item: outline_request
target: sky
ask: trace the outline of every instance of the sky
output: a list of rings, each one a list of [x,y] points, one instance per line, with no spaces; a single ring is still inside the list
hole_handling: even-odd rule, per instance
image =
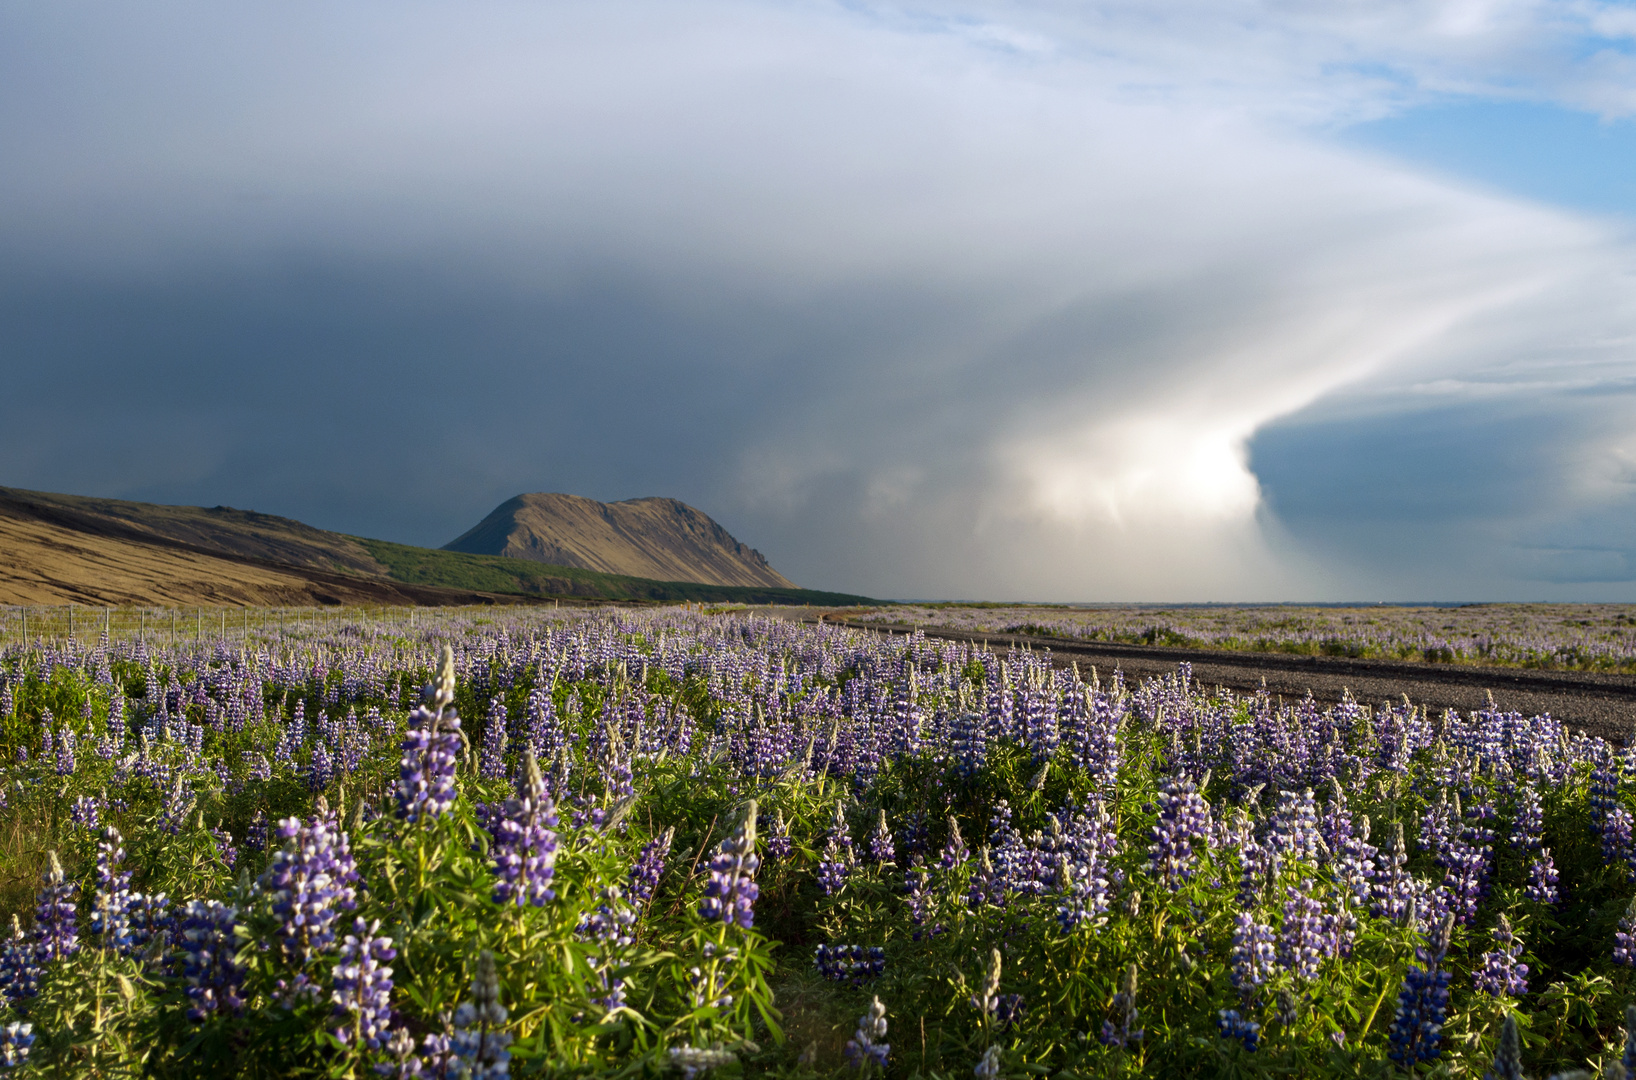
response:
[[[1107,0],[926,4],[763,2],[169,3],[0,4],[0,486],[260,510],[359,535],[438,547],[521,491],[563,491],[609,500],[667,494],[701,508],[802,585],[889,597],[1073,601],[1636,600],[1636,4],[1572,0]]]

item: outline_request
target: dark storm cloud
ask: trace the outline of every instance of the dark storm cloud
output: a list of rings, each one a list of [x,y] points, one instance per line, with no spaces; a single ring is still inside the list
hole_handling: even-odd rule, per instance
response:
[[[1525,55],[1539,92],[1618,99],[1618,77],[1566,87],[1556,44],[1478,19],[1453,50],[1430,9],[1399,4],[1394,23],[1362,26],[1338,7],[1294,18],[1300,48],[1254,30],[1257,20],[1179,4],[1171,31],[1156,31],[1137,8],[1111,3],[1071,17],[1049,8],[968,8],[942,19],[822,5],[610,5],[55,7],[0,16],[0,298],[0,483],[146,499],[246,506],[366,535],[437,545],[520,490],[566,490],[608,499],[667,493],[705,508],[802,583],[886,594],[1057,597],[1354,595],[1407,547],[1343,548],[1315,524],[1347,513],[1461,520],[1464,504],[1508,470],[1527,478],[1485,518],[1489,592],[1542,579],[1527,560],[1570,566],[1576,541],[1534,527],[1550,491],[1586,523],[1622,505],[1623,434],[1607,388],[1630,375],[1628,251],[1616,230],[1436,182],[1308,137],[1295,126],[1379,111],[1385,96],[1367,73],[1315,74],[1310,62],[1361,36],[1428,79],[1483,81]],[[1481,412],[1485,385],[1528,378],[1548,387],[1519,408],[1537,454],[1450,454],[1458,480],[1351,462],[1373,448],[1343,423],[1270,429],[1280,417],[1346,414],[1353,387],[1398,420],[1413,412],[1423,382]],[[1598,402],[1598,424],[1551,423],[1549,402],[1575,395]],[[1356,490],[1350,512],[1334,506],[1337,481]]]

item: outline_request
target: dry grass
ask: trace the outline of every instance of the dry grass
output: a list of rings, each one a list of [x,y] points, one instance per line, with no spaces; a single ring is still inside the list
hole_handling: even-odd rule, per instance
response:
[[[40,521],[0,516],[0,603],[13,604],[176,605],[235,605],[248,604],[304,606],[320,603],[312,583],[294,574],[191,552],[76,531]]]

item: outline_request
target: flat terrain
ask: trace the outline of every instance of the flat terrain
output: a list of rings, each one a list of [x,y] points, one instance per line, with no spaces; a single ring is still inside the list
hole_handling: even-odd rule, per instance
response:
[[[1304,697],[1309,691],[1323,703],[1337,702],[1347,690],[1360,702],[1398,701],[1406,694],[1414,704],[1468,711],[1485,705],[1491,692],[1498,706],[1528,715],[1547,714],[1620,745],[1636,732],[1636,675],[1416,663],[1082,642],[1035,637],[921,628],[925,636],[1049,651],[1058,667],[1076,663],[1087,676],[1093,666],[1104,679],[1121,669],[1128,681],[1173,673],[1180,662],[1191,662],[1195,679],[1202,684],[1252,693],[1264,684],[1269,693],[1289,699]],[[824,616],[825,622],[888,633],[912,632],[913,627],[849,622],[842,613]]]

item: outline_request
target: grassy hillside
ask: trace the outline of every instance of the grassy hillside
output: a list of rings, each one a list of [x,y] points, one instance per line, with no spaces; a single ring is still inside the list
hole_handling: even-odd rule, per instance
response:
[[[568,597],[657,602],[779,603],[842,606],[872,602],[860,596],[772,586],[726,586],[652,580],[511,558],[427,549],[328,532],[291,519],[224,507],[171,506],[0,488],[0,604],[180,605],[457,604],[508,602],[508,598]]]
[[[575,596],[637,601],[670,602],[687,601],[835,606],[878,603],[864,596],[795,588],[712,585],[688,582],[665,582],[568,567],[548,565],[515,558],[435,550],[363,538],[353,538],[375,559],[385,567],[391,579],[402,583],[493,593],[508,593],[541,596]]]

